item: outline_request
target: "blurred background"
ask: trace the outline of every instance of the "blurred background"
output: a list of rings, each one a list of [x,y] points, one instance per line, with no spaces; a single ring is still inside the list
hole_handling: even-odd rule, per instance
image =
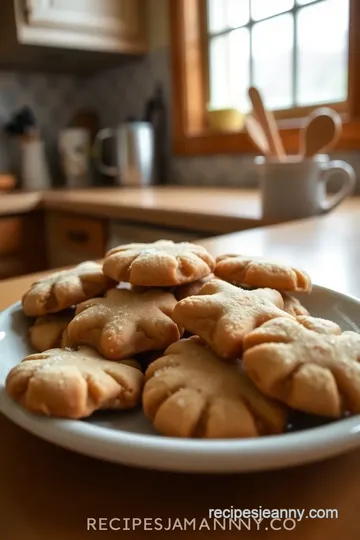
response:
[[[102,255],[111,237],[113,241],[176,236],[175,231],[162,230],[149,234],[149,227],[111,235],[103,211],[108,202],[96,211],[97,223],[38,214],[35,231],[31,228],[29,206],[39,208],[38,198],[17,200],[10,205],[10,195],[49,192],[54,202],[53,190],[83,190],[84,196],[78,196],[79,205],[90,189],[102,187],[114,188],[119,198],[134,208],[143,200],[138,194],[135,202],[120,194],[122,187],[173,186],[256,189],[259,185],[253,158],[261,152],[249,135],[248,120],[253,111],[248,88],[255,87],[260,91],[265,107],[274,120],[286,155],[300,155],[304,127],[315,108],[327,106],[340,118],[341,130],[326,151],[330,156],[346,160],[356,172],[356,193],[360,193],[360,1],[353,0],[2,0],[0,10],[0,188],[2,194],[0,202],[0,278],[50,266],[56,266]],[[43,241],[31,263],[23,265],[32,249],[18,255],[18,250],[29,241],[29,236]],[[64,254],[47,239],[61,236],[69,256]],[[175,212],[179,203],[168,194],[163,205]],[[53,208],[64,213],[68,204],[51,202]],[[329,190],[339,189],[340,181],[335,175]],[[228,232],[213,225],[207,233]],[[180,232],[176,238],[190,238],[188,233]],[[158,204],[152,194],[149,204]],[[91,249],[93,239],[98,247]]]
[[[358,117],[359,105],[352,105],[359,98],[359,29],[357,0],[175,0],[55,0],[4,0],[1,7],[0,82],[0,124],[4,126],[18,110],[25,106],[30,107],[46,148],[46,155],[51,171],[51,184],[57,186],[66,184],[66,175],[61,168],[60,132],[70,126],[85,125],[95,132],[102,127],[116,126],[130,118],[140,120],[144,118],[147,103],[156,95],[156,88],[161,87],[162,96],[157,112],[161,115],[160,142],[167,182],[178,184],[236,185],[253,186],[255,182],[251,156],[257,151],[245,138],[216,140],[205,147],[198,137],[186,138],[183,134],[205,133],[216,126],[218,132],[244,130],[242,116],[250,111],[247,89],[253,84],[262,91],[266,107],[276,111],[276,117],[286,129],[299,126],[293,119],[303,119],[317,104],[330,104],[343,114],[346,121]],[[21,175],[18,140],[0,131],[0,172]],[[359,170],[360,137],[355,138],[346,130],[346,139],[334,150]],[[113,184],[113,178],[100,174],[97,167],[92,167],[91,184]],[[289,151],[297,152],[294,132],[287,135]],[[224,126],[212,111],[229,110]],[[181,109],[185,119],[181,128],[175,114]],[[110,155],[110,163],[117,159]]]

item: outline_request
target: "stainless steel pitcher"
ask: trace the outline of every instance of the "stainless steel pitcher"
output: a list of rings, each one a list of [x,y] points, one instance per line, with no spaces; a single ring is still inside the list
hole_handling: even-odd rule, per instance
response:
[[[105,175],[114,177],[117,184],[124,186],[146,186],[154,183],[154,135],[153,126],[148,122],[130,122],[119,125],[117,128],[106,128],[99,131],[95,139],[95,157],[98,170]],[[111,138],[115,138],[115,165],[106,165],[103,160],[103,141]]]

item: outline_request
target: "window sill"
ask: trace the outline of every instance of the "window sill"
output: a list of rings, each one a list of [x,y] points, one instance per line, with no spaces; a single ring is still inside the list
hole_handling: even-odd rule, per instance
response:
[[[189,156],[223,154],[251,154],[258,153],[251,140],[245,131],[239,132],[215,132],[210,130],[189,134],[184,134],[174,139],[174,153],[177,155]],[[340,140],[334,149],[335,151],[354,150],[360,150],[360,120],[348,121],[343,123],[343,132]],[[280,132],[283,142],[285,150],[289,154],[295,154],[299,152],[299,144],[301,124],[300,120],[291,121],[291,128],[288,121],[284,120],[279,122]]]

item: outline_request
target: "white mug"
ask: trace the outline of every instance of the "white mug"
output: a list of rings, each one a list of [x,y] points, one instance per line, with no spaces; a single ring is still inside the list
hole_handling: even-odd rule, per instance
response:
[[[61,131],[59,135],[58,142],[59,149],[62,167],[67,187],[72,188],[79,188],[86,187],[91,183],[90,158],[91,143],[90,138],[90,131],[83,128],[68,128]]]
[[[338,160],[330,161],[327,155],[318,155],[312,158],[303,158],[296,156],[288,156],[285,162],[281,162],[275,158],[266,158],[262,156],[255,158],[255,163],[260,181],[262,201],[262,215],[265,220],[287,220],[304,218],[326,213],[337,207],[345,198],[353,193],[356,183],[356,178],[354,170],[348,163]],[[326,185],[335,175],[340,175],[343,181],[341,189],[335,194],[331,196],[327,195]]]

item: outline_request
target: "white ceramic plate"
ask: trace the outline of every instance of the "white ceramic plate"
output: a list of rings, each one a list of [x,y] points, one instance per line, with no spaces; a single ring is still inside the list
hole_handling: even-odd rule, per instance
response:
[[[22,313],[20,304],[15,304],[0,314],[0,410],[9,418],[23,428],[44,439],[74,451],[105,460],[143,467],[179,471],[210,472],[232,472],[280,468],[323,459],[347,451],[360,445],[360,415],[345,419],[280,435],[243,440],[187,440],[165,437],[156,434],[140,410],[123,413],[97,414],[85,421],[49,419],[28,413],[9,399],[4,390],[5,378],[10,369],[26,355],[32,352],[27,339],[28,322]],[[360,301],[315,285],[312,294],[300,297],[312,315],[330,319],[336,322],[345,330],[360,331]]]

